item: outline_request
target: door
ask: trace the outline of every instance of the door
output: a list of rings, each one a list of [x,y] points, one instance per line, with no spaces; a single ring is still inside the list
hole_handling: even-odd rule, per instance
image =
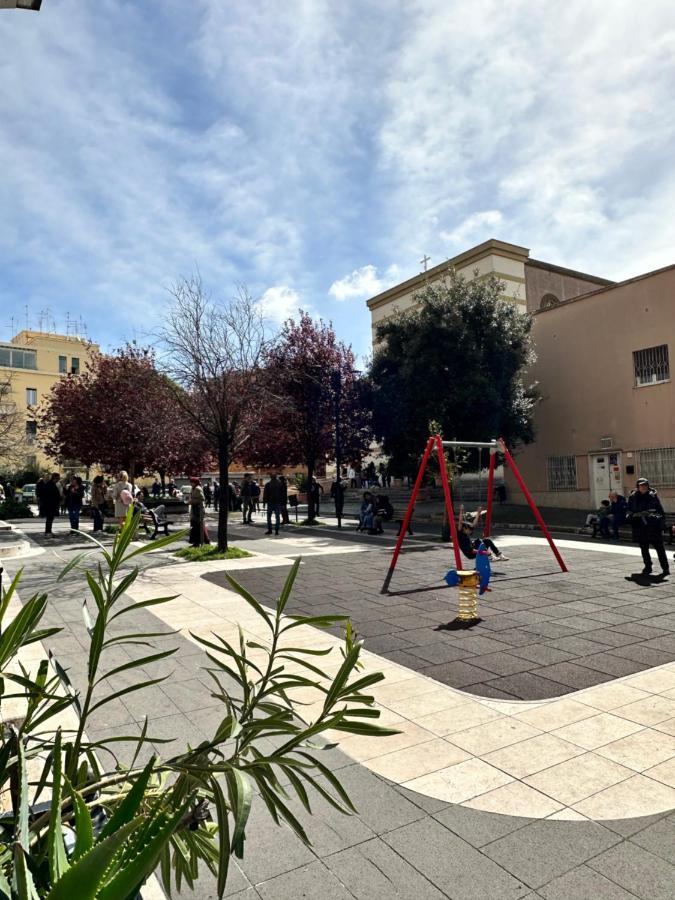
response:
[[[599,507],[602,500],[607,499],[610,491],[616,491],[622,495],[623,491],[621,472],[621,454],[617,452],[606,453],[591,455],[591,482],[593,502],[595,508]]]

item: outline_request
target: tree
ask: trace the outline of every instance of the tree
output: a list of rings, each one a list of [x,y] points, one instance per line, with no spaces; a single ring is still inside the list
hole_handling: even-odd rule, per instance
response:
[[[532,319],[503,298],[503,284],[495,278],[468,281],[451,271],[443,281],[428,285],[416,295],[416,308],[385,322],[377,328],[379,347],[375,353],[370,372],[373,393],[374,429],[391,461],[392,470],[404,475],[414,469],[429,433],[429,422],[436,419],[446,439],[485,440],[500,436],[508,443],[529,442],[533,439],[532,416],[537,397],[534,387],[524,384],[524,371],[535,359],[530,333]]]
[[[11,374],[0,376],[0,471],[7,474],[25,466],[26,456],[30,451],[23,420],[18,411],[16,404],[12,399],[12,378]]]
[[[363,403],[363,387],[354,366],[354,355],[350,347],[338,341],[332,327],[321,320],[316,324],[306,312],[301,312],[299,322],[288,319],[275,343],[269,347],[265,355],[265,376],[268,388],[264,410],[245,447],[245,458],[262,466],[276,467],[291,464],[305,464],[310,486],[318,461],[334,455],[335,445],[336,395],[339,391],[340,440],[343,459],[357,459],[368,448],[371,438],[369,410]],[[315,512],[313,500],[310,492],[308,506],[308,520],[313,522]]]
[[[200,435],[175,402],[175,393],[169,380],[156,369],[153,351],[129,345],[113,356],[94,355],[84,373],[67,376],[56,382],[40,410],[38,435],[47,454],[56,459],[76,459],[88,466],[98,464],[108,471],[127,470],[132,480],[145,470],[177,473],[187,470],[201,470],[207,465],[208,451]]]
[[[167,316],[166,325],[159,335],[165,348],[164,365],[176,384],[175,399],[217,456],[222,498],[219,508],[218,531],[218,549],[225,551],[228,545],[229,477],[230,462],[247,439],[250,423],[256,421],[262,405],[261,359],[266,345],[265,327],[261,314],[245,288],[240,287],[237,296],[225,304],[215,302],[205,295],[200,277],[179,280],[172,290],[174,303]]]

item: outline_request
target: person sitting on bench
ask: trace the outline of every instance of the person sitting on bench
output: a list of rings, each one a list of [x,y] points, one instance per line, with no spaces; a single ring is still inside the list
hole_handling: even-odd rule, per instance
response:
[[[363,495],[363,500],[360,507],[359,518],[359,523],[357,527],[357,531],[369,530],[369,532],[373,530],[374,522],[374,502],[373,495],[367,490]]]
[[[382,522],[389,521],[393,518],[394,510],[387,495],[377,495],[375,499],[374,527],[374,531],[379,534],[383,533]]]
[[[474,522],[472,519],[465,519],[462,523],[461,527],[458,533],[458,540],[459,548],[467,559],[475,559],[478,554],[479,545],[482,543],[494,557],[498,561],[507,561],[508,557],[501,553],[493,541],[489,538],[473,538]]]

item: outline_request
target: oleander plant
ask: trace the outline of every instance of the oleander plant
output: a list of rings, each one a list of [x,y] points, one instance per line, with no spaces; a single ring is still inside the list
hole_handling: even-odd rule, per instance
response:
[[[285,823],[308,845],[311,839],[292,808],[298,803],[309,813],[317,796],[349,816],[356,808],[336,775],[321,760],[322,749],[333,746],[320,736],[327,731],[376,736],[396,733],[375,723],[379,715],[368,689],[383,679],[382,673],[364,674],[359,660],[361,648],[344,616],[300,617],[285,614],[300,562],[294,564],[274,609],[266,609],[231,577],[227,580],[258,617],[267,639],[247,637],[241,628],[235,644],[216,634],[198,639],[206,652],[214,697],[222,704],[222,714],[212,736],[165,758],[147,751],[171,742],[152,736],[146,720],[137,733],[90,741],[86,731],[96,711],[115,700],[163,681],[168,676],[148,678],[154,665],[170,658],[178,648],[158,649],[166,633],[140,631],[126,624],[134,611],[171,602],[174,597],[158,597],[131,603],[126,594],[140,574],[136,557],[169,544],[181,534],[138,546],[133,543],[138,516],[132,509],[110,548],[95,540],[91,551],[72,558],[58,579],[81,579],[84,622],[89,637],[86,684],[76,689],[68,675],[66,661],[24,650],[32,644],[46,642],[61,629],[42,626],[49,601],[48,593],[37,593],[20,606],[16,600],[22,572],[18,572],[0,598],[0,900],[137,900],[146,881],[157,869],[167,893],[187,885],[192,889],[207,870],[216,877],[218,897],[224,896],[231,856],[243,857],[251,803],[262,803],[277,824]],[[340,624],[346,629],[337,673],[327,674],[319,663],[331,650],[292,645],[300,627],[326,628]],[[320,693],[308,723],[292,694],[309,688]],[[112,650],[122,647],[135,656],[118,665]],[[120,743],[130,749],[126,766],[117,761]]]

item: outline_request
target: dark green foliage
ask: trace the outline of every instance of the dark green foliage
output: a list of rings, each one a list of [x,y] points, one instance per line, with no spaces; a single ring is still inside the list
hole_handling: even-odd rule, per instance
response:
[[[33,517],[34,514],[27,503],[14,499],[7,498],[3,503],[0,503],[0,518],[5,520],[9,519],[26,518]]]
[[[382,440],[385,452],[392,456],[391,471],[403,474],[414,470],[429,434],[429,422],[436,419],[446,440],[485,440],[502,436],[510,445],[533,440],[532,414],[536,401],[535,387],[524,385],[524,371],[535,359],[530,333],[532,319],[502,297],[503,285],[495,278],[468,281],[452,272],[442,281],[428,286],[416,295],[417,307],[382,324],[378,329],[378,339],[383,342],[375,354],[370,372],[373,390],[375,436]]]

